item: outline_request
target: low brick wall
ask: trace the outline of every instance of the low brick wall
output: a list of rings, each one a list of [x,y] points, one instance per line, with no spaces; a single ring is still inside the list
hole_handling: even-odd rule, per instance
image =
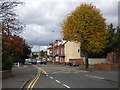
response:
[[[83,59],[69,59],[69,61],[75,61],[80,64],[83,64]]]
[[[4,70],[6,71],[2,71],[2,78],[4,79],[8,78],[12,76],[12,70]]]
[[[89,64],[91,65],[104,63],[106,60],[106,58],[88,58]],[[83,62],[85,63],[85,57],[81,57],[83,58]]]
[[[105,63],[103,64],[96,64],[94,65],[95,69],[102,70],[104,70],[111,71],[113,68],[118,67],[120,66],[120,64],[116,63],[109,64]]]

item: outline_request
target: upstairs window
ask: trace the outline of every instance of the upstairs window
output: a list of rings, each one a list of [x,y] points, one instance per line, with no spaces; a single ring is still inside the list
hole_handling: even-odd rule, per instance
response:
[[[80,52],[80,49],[78,49],[78,52]]]

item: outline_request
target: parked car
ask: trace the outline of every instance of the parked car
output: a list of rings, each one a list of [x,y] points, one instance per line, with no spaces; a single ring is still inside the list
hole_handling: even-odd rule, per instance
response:
[[[37,64],[41,63],[41,60],[37,60]]]
[[[32,63],[33,64],[37,64],[37,61],[36,60],[32,60],[31,64]]]
[[[43,60],[43,64],[47,64],[47,60]]]
[[[29,63],[33,63],[31,62],[35,59],[29,58],[27,61]]]
[[[47,60],[43,59],[41,59],[40,62],[40,64],[47,64]]]
[[[67,64],[70,66],[79,66],[79,64],[75,61],[71,61]]]

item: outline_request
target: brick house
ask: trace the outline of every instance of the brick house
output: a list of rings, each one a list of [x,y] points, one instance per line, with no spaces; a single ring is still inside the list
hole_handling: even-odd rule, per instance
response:
[[[55,62],[63,63],[64,61],[65,56],[64,53],[64,43],[67,41],[57,40],[55,42],[48,45],[47,51],[48,61]]]
[[[56,40],[55,42],[48,45],[47,53],[48,59],[48,61],[50,61],[54,63],[65,63],[66,61],[66,63],[70,61],[77,61],[78,63],[82,63],[82,60],[80,56],[80,45],[77,43],[64,40]]]

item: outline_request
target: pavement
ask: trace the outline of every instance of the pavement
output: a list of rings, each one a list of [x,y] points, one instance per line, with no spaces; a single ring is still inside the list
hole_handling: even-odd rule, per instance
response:
[[[90,75],[95,76],[101,77],[105,80],[106,80],[114,82],[120,83],[118,76],[119,77],[120,68],[115,68],[111,71],[99,70],[94,69],[94,66],[91,65],[89,69],[90,72],[89,73]]]
[[[105,87],[114,88],[118,87],[118,70],[109,71],[97,70],[94,69],[93,66],[90,66],[89,70],[87,73],[85,70],[84,71],[82,66],[78,67],[64,66],[66,65],[56,64],[50,64],[46,65],[36,65],[41,68],[50,74],[48,76],[41,74],[41,75],[38,81],[35,85],[34,87],[37,88],[70,88],[68,87],[75,88],[79,88],[79,87],[83,88],[87,87],[88,88],[94,87],[98,88],[100,87],[107,88]],[[21,88],[26,81],[28,80],[32,80],[37,74],[37,68],[32,66],[33,65],[24,65],[20,67],[14,66],[12,70],[13,75],[9,78],[2,80],[2,88]],[[91,83],[92,82],[94,83]]]
[[[21,88],[26,81],[31,79],[35,77],[37,73],[37,68],[36,68],[31,65],[23,65],[19,67],[15,66],[13,67],[12,72],[12,76],[8,78],[2,80],[2,88]]]

